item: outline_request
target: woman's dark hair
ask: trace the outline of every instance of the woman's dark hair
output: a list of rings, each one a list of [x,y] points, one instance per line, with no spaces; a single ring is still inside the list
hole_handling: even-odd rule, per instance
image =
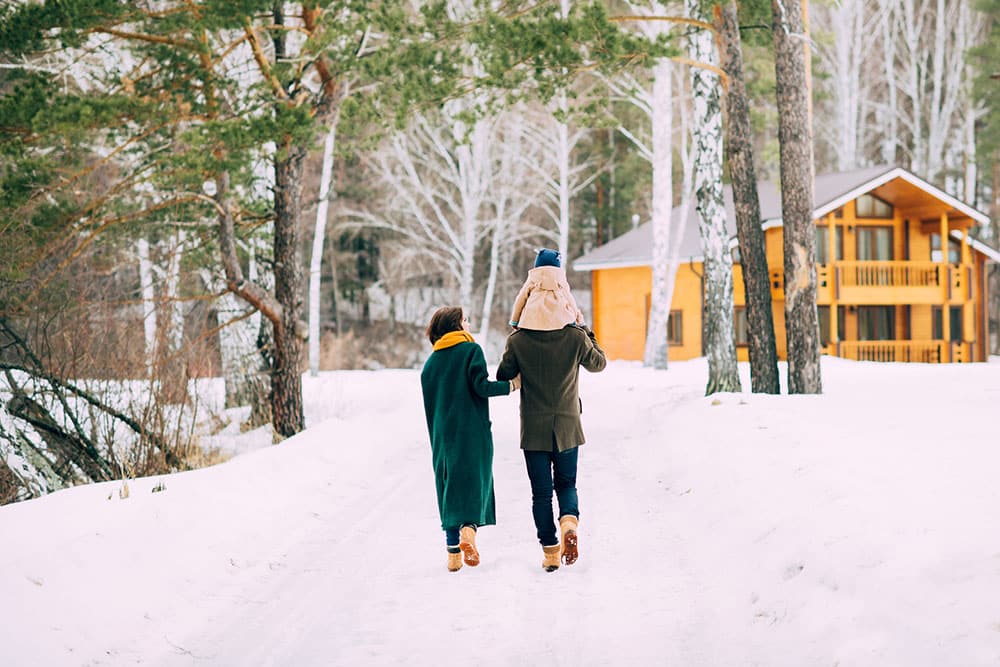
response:
[[[454,331],[460,331],[463,327],[463,311],[461,307],[451,306],[446,306],[440,308],[434,313],[426,330],[426,333],[432,345],[447,333]]]

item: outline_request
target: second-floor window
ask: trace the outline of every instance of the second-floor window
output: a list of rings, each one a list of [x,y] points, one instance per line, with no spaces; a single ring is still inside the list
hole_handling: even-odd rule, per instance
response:
[[[857,259],[861,261],[886,261],[893,260],[893,228],[888,226],[857,226]]]
[[[952,238],[948,238],[948,263],[957,264],[961,262],[961,246],[960,242]],[[942,262],[941,249],[941,234],[931,233],[931,252],[930,256],[932,262]]]
[[[829,227],[826,225],[818,225],[816,228],[816,262],[819,264],[829,264]],[[843,227],[835,226],[835,238],[836,252],[835,261],[843,260]]]

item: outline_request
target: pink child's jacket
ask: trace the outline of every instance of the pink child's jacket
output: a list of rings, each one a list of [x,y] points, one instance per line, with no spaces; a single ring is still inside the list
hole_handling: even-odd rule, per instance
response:
[[[517,295],[510,320],[510,324],[521,329],[540,330],[558,330],[574,322],[580,325],[584,324],[582,315],[571,292],[563,268],[554,266],[540,266],[530,270],[526,281]]]

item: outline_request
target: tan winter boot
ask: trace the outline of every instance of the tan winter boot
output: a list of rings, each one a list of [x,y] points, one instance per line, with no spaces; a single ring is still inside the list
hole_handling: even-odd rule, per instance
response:
[[[543,546],[543,559],[542,566],[547,572],[551,572],[557,570],[560,564],[560,557],[561,545],[556,545],[550,546]]]
[[[460,542],[459,546],[463,555],[465,564],[471,567],[477,566],[480,562],[479,553],[475,545],[476,527],[469,525],[460,527]]]
[[[578,558],[578,538],[577,534],[578,522],[578,517],[571,515],[563,515],[559,520],[562,539],[562,561],[567,565],[571,565],[575,563]]]
[[[448,552],[447,568],[449,572],[456,572],[461,569],[463,564],[461,552]]]

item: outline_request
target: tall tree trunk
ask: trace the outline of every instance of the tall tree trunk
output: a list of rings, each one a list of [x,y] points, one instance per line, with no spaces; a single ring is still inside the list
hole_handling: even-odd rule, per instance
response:
[[[149,245],[147,239],[141,238],[136,241],[136,251],[139,263],[139,271],[143,318],[144,338],[145,344],[144,351],[147,379],[152,379],[154,375],[157,333],[157,319],[152,262],[149,253]]]
[[[670,264],[670,248],[671,214],[673,206],[672,161],[672,117],[673,111],[671,65],[669,59],[661,58],[653,67],[652,124],[652,173],[653,183],[652,194],[653,258],[649,316],[644,355],[644,365],[659,369],[666,369],[668,365],[668,335],[667,326],[671,305],[668,300],[668,287]]]
[[[183,347],[184,335],[184,317],[183,304],[180,298],[180,268],[183,255],[186,249],[186,234],[183,229],[178,229],[170,248],[167,265],[164,298],[167,304],[169,315],[167,322],[166,338],[168,343],[168,349],[172,352],[177,352]]]
[[[884,129],[884,137],[881,148],[882,161],[887,164],[894,165],[897,161],[898,127],[899,120],[896,63],[896,40],[897,36],[894,24],[896,11],[893,7],[895,0],[881,0],[880,7],[881,16],[880,23],[881,36],[884,51],[882,59],[887,90],[886,108],[881,125]]]
[[[733,302],[732,259],[729,252],[722,184],[722,161],[723,143],[719,77],[715,74],[697,66],[691,70],[695,133],[695,188],[704,261],[704,277],[703,340],[709,367],[709,377],[705,393],[739,391],[741,387],[738,372],[733,331]],[[701,29],[689,37],[689,55],[693,61],[711,64],[717,64],[712,34]],[[702,20],[710,19],[701,12],[699,0],[686,0],[689,16]]]
[[[557,97],[557,104],[560,114],[560,118],[557,122],[557,156],[559,176],[558,188],[559,212],[558,233],[559,231],[558,248],[565,267],[568,262],[569,225],[570,209],[570,155],[572,148],[569,136],[569,128],[567,123],[568,107],[567,94],[565,90],[560,90]],[[560,16],[563,20],[568,19],[571,7],[571,0],[560,0]]]
[[[815,259],[815,226],[812,219],[813,201],[813,160],[809,113],[809,90],[806,79],[805,46],[807,38],[803,31],[800,0],[772,0],[777,104],[779,120],[780,176],[781,184],[783,231],[785,312],[788,358],[788,393],[822,393]]]
[[[309,315],[308,346],[310,375],[315,377],[319,373],[321,301],[320,292],[322,259],[330,195],[334,156],[336,120],[330,126],[325,140],[322,161],[320,186],[311,256],[309,279]]]
[[[1000,249],[1000,150],[994,154],[992,163],[991,214],[991,244],[996,249]],[[991,280],[989,286],[989,294],[992,304],[992,316],[988,317],[988,321],[1000,322],[1000,265],[994,264],[988,264]],[[995,331],[992,347],[992,354],[1000,354],[1000,331]]]
[[[767,263],[753,156],[751,123],[743,72],[741,44],[735,0],[721,6],[718,18],[722,67],[730,79],[726,99],[728,124],[727,141],[727,155],[731,180],[746,300],[751,386],[753,392],[776,394],[780,392],[769,270]]]
[[[299,258],[302,179],[306,149],[286,142],[275,154],[275,186],[274,257],[275,297],[282,309],[282,318],[273,326],[274,346],[271,382],[272,422],[276,438],[282,439],[296,434],[305,428],[302,398],[302,382],[300,365],[302,360],[302,340],[298,332],[303,312],[303,287],[301,263]]]

